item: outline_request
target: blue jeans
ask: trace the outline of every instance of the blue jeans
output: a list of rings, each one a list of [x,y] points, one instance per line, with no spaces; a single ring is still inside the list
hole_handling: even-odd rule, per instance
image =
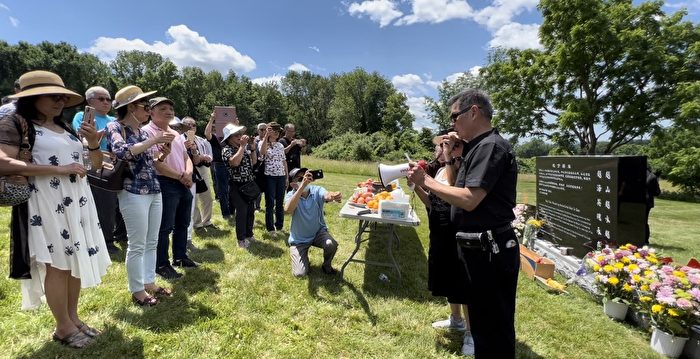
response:
[[[286,180],[286,176],[266,176],[267,184],[265,194],[266,207],[265,212],[265,217],[266,229],[269,231],[278,230],[282,230],[284,222],[284,201]]]
[[[173,259],[177,260],[187,258],[186,252],[188,227],[191,219],[191,209],[193,198],[189,188],[185,187],[183,184],[176,180],[162,176],[158,176],[162,193],[162,218],[158,237],[157,258],[157,263],[156,268],[170,264],[168,253],[169,236],[172,231],[172,243]]]
[[[214,177],[214,184],[216,193],[216,197],[219,202],[222,216],[226,218],[232,215],[232,213],[229,202],[229,175],[227,167],[223,162],[213,162],[212,165]]]
[[[125,260],[130,293],[144,291],[144,286],[155,282],[156,257],[159,229],[162,217],[162,200],[161,193],[140,195],[123,190],[118,194],[120,208],[125,221],[128,239],[128,246]]]

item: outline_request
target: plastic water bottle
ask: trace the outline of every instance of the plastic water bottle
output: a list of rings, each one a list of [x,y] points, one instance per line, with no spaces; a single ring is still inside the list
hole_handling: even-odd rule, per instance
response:
[[[379,278],[379,280],[385,283],[388,283],[389,281],[389,279],[387,275],[383,273],[380,273]]]
[[[84,167],[88,170],[91,170],[91,166],[92,162],[90,157],[90,153],[88,144],[86,139],[83,138],[82,142],[83,146],[82,158]]]

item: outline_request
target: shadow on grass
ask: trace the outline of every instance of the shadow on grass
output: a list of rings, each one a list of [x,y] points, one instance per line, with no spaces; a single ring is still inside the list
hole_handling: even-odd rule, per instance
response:
[[[401,270],[401,279],[392,266],[380,266],[358,263],[351,263],[347,266],[364,266],[364,272],[363,291],[370,294],[386,297],[399,297],[421,302],[439,300],[431,296],[427,289],[427,258],[422,244],[414,227],[407,227],[395,226],[394,228],[401,243],[391,243],[393,256]],[[387,248],[388,240],[391,236],[390,227],[386,225],[372,225],[369,233],[363,234],[363,238],[369,238],[369,240],[361,245],[366,248],[364,260],[385,263],[391,263]],[[386,274],[388,280],[384,281],[379,277]]]
[[[206,243],[203,247],[199,247],[199,249],[194,252],[192,256],[195,260],[207,263],[219,263],[224,261],[225,256],[223,251],[219,245],[212,243]]]
[[[216,238],[229,235],[233,232],[230,229],[226,228],[225,229],[209,227],[204,227],[202,228],[198,228],[194,229],[195,234],[200,238],[207,239]]]
[[[37,358],[101,358],[144,358],[144,345],[142,339],[137,337],[132,339],[125,336],[122,331],[113,326],[108,326],[103,329],[103,333],[91,344],[87,347],[79,350],[66,347],[56,342],[48,341],[40,348],[36,351],[27,355],[18,356],[20,358]]]
[[[209,307],[201,303],[193,303],[189,301],[188,294],[181,287],[176,285],[173,289],[174,293],[172,297],[168,298],[164,298],[155,306],[142,308],[135,305],[127,308],[122,308],[113,315],[116,319],[124,321],[136,327],[147,329],[156,333],[161,332],[174,332],[179,330],[184,327],[199,321],[205,321],[210,320],[216,317],[216,312]]]
[[[283,256],[284,250],[272,244],[268,243],[264,241],[257,241],[252,243],[248,249],[249,252],[255,256],[263,259],[274,258],[279,258]]]
[[[328,275],[323,272],[320,267],[312,266],[309,270],[308,275],[298,279],[303,280],[307,280],[309,293],[314,299],[325,302],[333,303],[349,309],[353,307],[347,301],[339,300],[342,287],[345,286],[354,294],[372,326],[375,326],[377,322],[377,317],[372,311],[363,293],[359,290],[351,283],[341,278],[338,273],[335,275]],[[325,297],[319,294],[319,288],[323,288],[330,293],[330,297]]]
[[[455,355],[462,356],[461,352],[463,343],[464,332],[441,330],[436,337],[435,347],[438,352],[447,352]],[[536,353],[526,344],[516,339],[516,358],[531,359],[544,359],[544,357]]]
[[[190,294],[198,293],[204,291],[209,291],[213,293],[218,294],[220,290],[218,286],[218,282],[220,277],[220,274],[208,268],[199,267],[197,268],[193,268],[187,269],[184,277],[174,283],[173,288],[174,292],[182,292]]]
[[[109,254],[110,259],[114,262],[116,262],[125,263],[126,253],[128,246],[128,242],[124,241],[115,241],[114,243],[116,247],[120,249],[120,250],[115,253],[113,253]],[[103,250],[107,250],[106,248]]]

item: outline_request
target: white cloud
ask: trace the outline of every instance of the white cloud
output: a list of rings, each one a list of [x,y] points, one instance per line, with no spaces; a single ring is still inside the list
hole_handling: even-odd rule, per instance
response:
[[[271,76],[255,78],[250,81],[255,84],[262,85],[269,83],[275,83],[280,86],[282,80],[285,76],[278,74],[274,74]]]
[[[351,15],[361,17],[364,15],[368,16],[371,20],[379,23],[380,27],[383,27],[388,25],[397,18],[401,17],[404,14],[396,9],[396,2],[389,0],[368,0],[361,3],[353,3],[349,5],[348,10]]]
[[[541,49],[542,45],[539,41],[539,35],[538,33],[540,25],[536,24],[527,24],[511,23],[502,27],[496,31],[492,39],[489,43],[489,47],[498,47],[511,48],[526,49],[530,48],[537,49]]]
[[[9,19],[13,27],[17,28],[18,27],[20,22],[17,18],[10,16]]]
[[[425,127],[430,128],[435,128],[435,124],[428,118],[428,112],[426,108],[425,97],[408,97],[406,102],[409,107],[409,112],[414,115],[415,119],[413,124],[413,128],[420,129]]]
[[[310,69],[304,65],[299,63],[294,63],[288,67],[288,70],[297,72],[301,72],[310,71]]]
[[[482,66],[477,66],[479,65],[475,66],[474,66],[468,70],[469,73],[474,76],[479,76],[480,73],[478,72],[481,70]]]
[[[464,72],[458,72],[447,76],[445,79],[448,83],[452,83],[456,82],[458,78],[464,75]]]
[[[169,28],[166,33],[172,42],[166,43],[159,41],[149,44],[140,39],[134,39],[99,37],[87,51],[106,61],[114,59],[119,51],[139,50],[155,52],[169,59],[179,67],[190,66],[196,66],[208,71],[216,69],[224,73],[231,69],[241,72],[248,72],[256,69],[256,63],[251,57],[242,54],[232,46],[219,43],[209,43],[205,37],[183,25],[176,25]]]
[[[473,10],[466,0],[413,0],[412,5],[412,14],[404,16],[395,23],[395,25],[408,25],[425,22],[432,23],[439,23],[453,19],[470,19],[473,15]]]
[[[423,80],[419,75],[413,74],[406,74],[402,75],[397,75],[391,78],[392,83],[397,90],[404,93],[408,96],[413,95],[417,92],[421,90],[425,84]]]
[[[320,52],[320,49],[316,46],[309,46],[308,48],[318,53]]]
[[[9,7],[3,3],[0,3],[0,9],[3,9],[9,12],[10,11],[11,11]]]
[[[492,5],[480,10],[475,13],[474,20],[478,23],[485,26],[489,31],[494,32],[513,21],[511,20],[516,16],[527,10],[528,11],[535,9],[538,3],[538,0],[495,0]]]

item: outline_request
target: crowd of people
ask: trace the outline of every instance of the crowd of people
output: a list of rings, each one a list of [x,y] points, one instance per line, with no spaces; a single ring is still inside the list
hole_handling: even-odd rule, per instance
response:
[[[183,276],[174,268],[196,268],[201,266],[187,254],[197,249],[191,241],[194,229],[216,229],[212,221],[212,206],[216,197],[222,216],[235,226],[235,236],[239,247],[246,248],[256,240],[253,231],[254,215],[261,211],[261,197],[265,198],[265,227],[272,239],[283,235],[285,215],[291,216],[288,241],[292,275],[299,277],[309,274],[308,250],[313,246],[323,249],[323,273],[336,274],[332,264],[338,245],[325,224],[324,204],[342,200],[342,194],[313,184],[312,172],[301,166],[301,154],[306,141],[296,138],[293,124],[258,123],[255,138],[246,134],[248,128],[235,121],[222,127],[223,137],[217,137],[214,112],[199,137],[194,117],[177,118],[174,102],[133,85],[118,90],[112,98],[106,89],[97,85],[87,90],[84,97],[66,88],[60,76],[46,71],[30,71],[18,79],[12,101],[0,108],[0,176],[17,175],[29,178],[30,200],[12,207],[11,230],[11,278],[22,279],[23,308],[37,307],[44,295],[56,323],[53,340],[76,349],[90,344],[101,332],[81,321],[77,311],[81,288],[97,286],[111,263],[109,254],[120,249],[113,244],[125,233],[127,282],[132,301],[138,306],[153,306],[173,294],[172,289],[156,283],[156,276],[173,281]],[[448,319],[433,323],[434,327],[465,331],[462,353],[479,357],[515,357],[514,312],[520,249],[512,226],[517,174],[515,155],[509,143],[491,126],[492,106],[486,93],[468,89],[450,100],[453,131],[435,138],[435,160],[426,170],[412,162],[407,178],[428,210],[430,235],[428,289],[436,296],[447,297],[451,313]],[[101,168],[106,157],[127,162],[128,172],[121,191],[114,192],[90,185],[85,176],[90,168]],[[86,103],[95,110],[94,120],[85,121],[85,112],[77,112],[71,126],[62,121],[63,109]],[[21,151],[31,151],[32,161],[19,160]],[[113,108],[117,117],[108,115]]]

